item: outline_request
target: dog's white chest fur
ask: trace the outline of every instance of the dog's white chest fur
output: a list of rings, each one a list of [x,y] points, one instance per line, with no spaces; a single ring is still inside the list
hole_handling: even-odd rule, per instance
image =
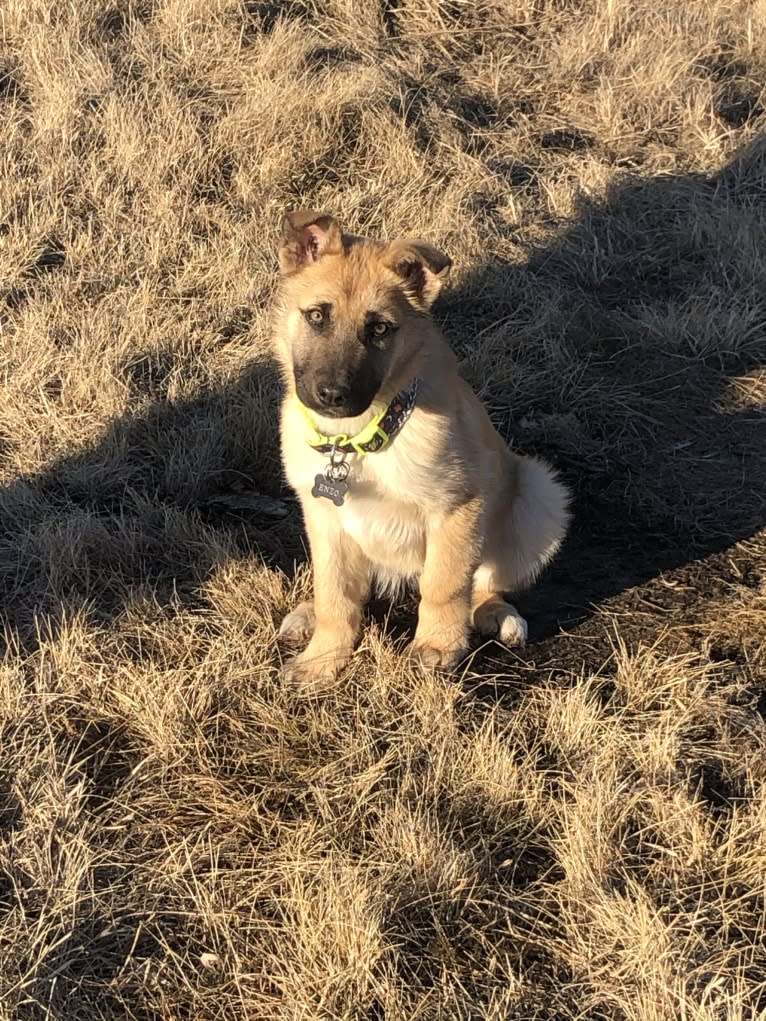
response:
[[[380,459],[385,459],[384,453],[356,459],[349,476],[349,490],[344,503],[338,510],[343,529],[353,538],[376,567],[384,569],[376,572],[384,583],[393,580],[390,576],[415,576],[422,570],[426,547],[426,520],[422,508],[412,495],[419,490],[408,487],[407,473],[396,472],[396,486],[389,485]],[[371,457],[378,457],[376,462],[369,461]]]
[[[351,454],[348,459],[349,471],[343,505],[337,507],[324,498],[310,495],[317,475],[324,474],[329,458],[294,441],[288,432],[287,444],[293,449],[285,460],[291,484],[301,495],[302,502],[320,500],[322,508],[361,549],[372,564],[380,588],[395,587],[404,579],[416,577],[422,572],[426,551],[426,523],[434,520],[434,504],[428,497],[435,491],[435,469],[429,458],[418,457],[413,444],[401,442],[402,437],[385,449],[368,455]],[[406,429],[413,431],[414,422],[408,422]]]

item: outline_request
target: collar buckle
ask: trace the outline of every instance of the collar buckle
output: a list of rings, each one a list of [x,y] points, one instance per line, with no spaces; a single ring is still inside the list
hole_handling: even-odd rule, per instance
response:
[[[358,454],[365,454],[377,451],[387,444],[391,436],[378,424],[372,436],[363,443],[353,438],[347,440],[348,445]]]

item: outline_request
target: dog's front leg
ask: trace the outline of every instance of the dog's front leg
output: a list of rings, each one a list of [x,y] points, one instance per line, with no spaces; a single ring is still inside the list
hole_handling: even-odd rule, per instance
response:
[[[482,501],[477,496],[450,513],[427,535],[425,564],[420,579],[420,601],[417,630],[410,651],[426,665],[449,669],[459,661],[468,649],[468,639],[471,621],[471,595],[473,574],[480,556],[479,531],[482,513]]]
[[[342,531],[332,508],[312,508],[305,516],[312,556],[314,587],[314,631],[308,645],[302,653],[287,662],[282,670],[285,682],[296,686],[302,694],[314,695],[331,688],[339,672],[352,654],[360,628],[363,607],[369,595],[371,574],[369,562],[357,544]]]

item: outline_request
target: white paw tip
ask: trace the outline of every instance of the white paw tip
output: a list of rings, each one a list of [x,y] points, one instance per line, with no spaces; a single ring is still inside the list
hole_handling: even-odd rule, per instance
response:
[[[528,628],[526,620],[518,614],[513,613],[509,613],[500,624],[497,636],[500,642],[507,646],[517,646],[524,645],[528,636]]]

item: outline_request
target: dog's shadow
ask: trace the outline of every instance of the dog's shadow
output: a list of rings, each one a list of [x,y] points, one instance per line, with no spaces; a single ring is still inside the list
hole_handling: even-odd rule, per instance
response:
[[[533,646],[586,619],[593,607],[665,573],[724,549],[758,531],[766,517],[766,417],[740,380],[766,364],[766,293],[754,244],[766,234],[766,147],[762,139],[713,178],[690,174],[630,180],[612,187],[604,202],[583,202],[578,221],[521,267],[497,262],[479,267],[445,296],[437,313],[501,432],[520,452],[543,455],[556,465],[574,492],[573,523],[566,545],[544,578],[518,601],[529,621]],[[200,600],[200,584],[221,558],[256,556],[289,573],[306,556],[298,506],[285,486],[278,454],[275,368],[258,362],[233,384],[186,401],[157,400],[146,413],[117,419],[96,444],[0,489],[0,579],[5,639],[27,651],[71,611],[83,608],[106,624],[137,594],[150,593],[157,600]],[[394,636],[407,629],[410,610],[388,616]],[[543,308],[555,334],[541,342]],[[512,226],[497,221],[494,228],[512,232]]]
[[[545,457],[558,467],[573,492],[573,520],[565,546],[539,582],[517,600],[529,622],[531,646],[552,645],[545,653],[567,655],[567,642],[548,643],[553,636],[577,627],[608,600],[628,609],[635,603],[635,589],[675,571],[667,586],[679,592],[654,608],[670,620],[683,606],[685,588],[706,586],[711,600],[726,601],[724,586],[716,583],[716,555],[754,534],[766,523],[766,385],[757,372],[766,365],[766,289],[763,278],[762,246],[766,233],[766,139],[761,138],[713,177],[690,174],[626,180],[612,186],[603,202],[581,201],[579,219],[552,245],[533,252],[525,268],[499,264],[480,267],[447,301],[444,316],[474,386],[481,392],[497,425],[517,451]],[[740,549],[739,580],[756,589],[760,583],[758,565]],[[540,323],[549,318],[551,338],[541,336]],[[479,346],[470,340],[479,331]]]

